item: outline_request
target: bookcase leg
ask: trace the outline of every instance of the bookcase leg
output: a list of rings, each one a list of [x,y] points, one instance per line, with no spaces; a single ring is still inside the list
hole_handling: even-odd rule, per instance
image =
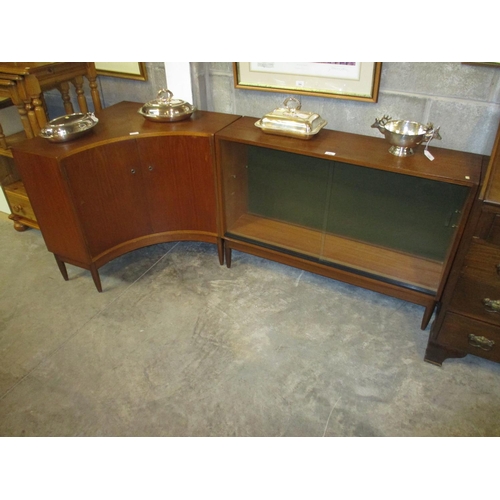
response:
[[[232,252],[230,247],[226,244],[225,243],[224,250],[225,256],[225,260],[227,268],[230,268],[231,266],[231,260]]]

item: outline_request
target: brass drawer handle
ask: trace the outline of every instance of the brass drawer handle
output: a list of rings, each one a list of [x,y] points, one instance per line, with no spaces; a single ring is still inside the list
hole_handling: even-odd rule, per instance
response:
[[[492,340],[490,340],[483,336],[477,336],[473,334],[469,334],[468,336],[468,340],[469,344],[473,346],[481,349],[487,351],[491,351],[496,343]]]
[[[483,298],[482,302],[488,312],[500,312],[500,300],[492,300],[488,298]]]

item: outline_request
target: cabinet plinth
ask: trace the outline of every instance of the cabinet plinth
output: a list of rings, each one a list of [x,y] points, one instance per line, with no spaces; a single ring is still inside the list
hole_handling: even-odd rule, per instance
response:
[[[158,123],[147,121],[138,113],[141,103],[123,102],[96,113],[99,123],[88,135],[67,143],[52,143],[40,138],[31,139],[13,147],[13,154],[22,177],[48,250],[53,253],[64,278],[68,278],[65,262],[90,270],[97,289],[102,290],[98,272],[99,267],[124,253],[149,245],[163,242],[186,240],[202,241],[217,244],[219,259],[223,264],[223,245],[220,225],[217,218],[217,194],[214,153],[214,133],[239,117],[232,115],[197,111],[189,120],[172,123]]]
[[[430,162],[419,148],[414,156],[406,158],[395,157],[388,152],[388,143],[383,139],[325,130],[309,141],[265,134],[254,126],[254,118],[242,118],[216,134],[218,166],[222,192],[222,216],[227,265],[231,265],[231,249],[247,252],[416,303],[425,306],[422,328],[426,327],[436,304],[439,300],[479,186],[483,157],[476,155],[441,149],[435,149],[435,162]]]

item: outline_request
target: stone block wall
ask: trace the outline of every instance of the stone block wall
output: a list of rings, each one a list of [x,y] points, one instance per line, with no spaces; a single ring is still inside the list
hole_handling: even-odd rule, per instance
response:
[[[394,119],[407,119],[425,123],[431,122],[440,128],[442,141],[432,141],[431,146],[490,155],[500,118],[500,67],[494,67],[464,64],[457,62],[383,62],[378,103],[367,103],[341,99],[294,95],[301,101],[303,110],[316,112],[329,122],[326,128],[371,136],[383,137],[379,131],[370,127],[375,119],[387,114]],[[293,94],[246,90],[234,88],[232,62],[203,62],[191,63],[194,103],[201,109],[252,116],[258,118],[281,105],[285,97]]]

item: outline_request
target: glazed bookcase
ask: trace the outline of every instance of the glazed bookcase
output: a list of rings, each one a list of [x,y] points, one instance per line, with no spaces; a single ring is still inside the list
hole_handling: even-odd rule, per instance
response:
[[[418,147],[414,156],[403,158],[393,156],[388,151],[389,146],[383,139],[325,130],[309,141],[267,134],[254,127],[255,119],[247,117],[233,123],[216,134],[218,171],[221,181],[221,213],[226,264],[231,267],[232,249],[247,252],[423,305],[425,309],[421,327],[425,328],[440,297],[456,252],[459,239],[477,193],[483,160],[481,156],[442,149],[435,150],[435,161],[429,161]]]

